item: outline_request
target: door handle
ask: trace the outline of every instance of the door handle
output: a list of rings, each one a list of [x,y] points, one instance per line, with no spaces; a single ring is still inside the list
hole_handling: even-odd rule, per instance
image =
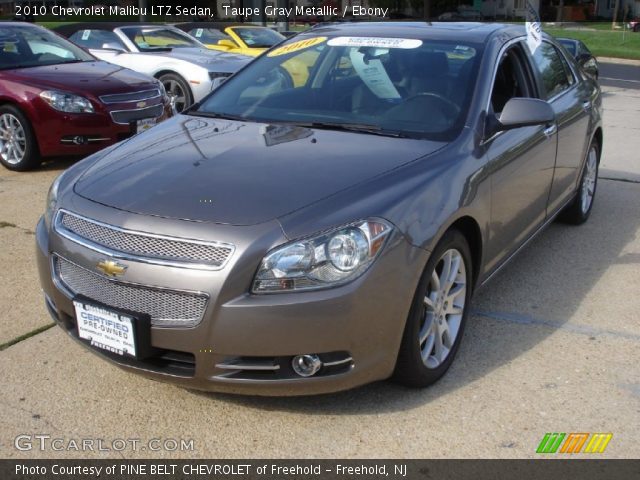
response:
[[[589,112],[591,109],[592,105],[590,101],[586,101],[582,103],[582,107],[585,112]]]
[[[557,127],[555,123],[551,125],[546,127],[543,131],[543,132],[547,138],[551,138],[557,131]]]

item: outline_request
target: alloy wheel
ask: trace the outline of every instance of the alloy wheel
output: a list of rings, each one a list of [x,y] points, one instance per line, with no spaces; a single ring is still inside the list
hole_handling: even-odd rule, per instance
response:
[[[444,362],[449,355],[459,333],[465,306],[466,299],[467,279],[465,263],[462,254],[456,249],[448,249],[438,261],[431,276],[424,299],[424,310],[422,322],[418,334],[422,360],[426,367],[432,369],[436,368]]]
[[[597,178],[597,153],[595,148],[591,147],[588,154],[585,170],[582,182],[581,195],[581,209],[583,214],[587,213],[591,207],[594,197]]]
[[[186,106],[187,101],[185,92],[183,88],[178,81],[171,79],[163,81],[163,85],[166,91],[174,111],[178,113],[182,111]]]
[[[20,121],[15,116],[10,113],[5,113],[0,116],[0,157],[7,163],[11,165],[19,164],[25,157],[27,142],[24,128]]]

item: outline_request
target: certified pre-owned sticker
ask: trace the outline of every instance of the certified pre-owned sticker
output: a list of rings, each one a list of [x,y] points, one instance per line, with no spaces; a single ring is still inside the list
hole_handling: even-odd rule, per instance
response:
[[[327,42],[329,46],[365,47],[393,48],[408,49],[414,49],[419,47],[423,44],[422,40],[417,39],[395,38],[363,37],[334,37]]]
[[[275,49],[267,54],[269,57],[273,57],[283,55],[311,47],[317,45],[326,41],[327,37],[314,37],[311,38],[294,42]]]

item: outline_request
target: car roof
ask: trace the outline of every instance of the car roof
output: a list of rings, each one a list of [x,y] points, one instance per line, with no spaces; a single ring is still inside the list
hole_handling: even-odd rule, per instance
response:
[[[299,34],[300,36],[315,35],[322,33],[334,35],[346,35],[378,37],[393,37],[444,40],[462,40],[479,43],[483,42],[496,33],[504,34],[509,38],[525,34],[524,25],[477,22],[456,22],[394,21],[392,22],[352,22],[323,23]]]

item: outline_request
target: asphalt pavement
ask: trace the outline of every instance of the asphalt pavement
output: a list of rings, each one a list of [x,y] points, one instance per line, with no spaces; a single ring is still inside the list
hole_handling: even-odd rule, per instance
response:
[[[640,405],[640,320],[640,267],[640,91],[630,82],[608,85],[604,78],[605,138],[601,174],[593,214],[588,224],[576,227],[553,223],[488,285],[477,292],[459,355],[449,373],[432,388],[411,391],[385,381],[334,395],[296,398],[245,397],[190,391],[125,373],[81,348],[57,327],[52,328],[40,291],[33,257],[35,223],[42,212],[49,183],[72,161],[57,161],[31,173],[13,173],[0,168],[0,280],[0,457],[176,458],[180,457],[257,458],[383,457],[388,458],[532,458],[545,432],[601,432],[614,434],[601,458],[638,458]],[[69,442],[99,439],[111,450],[75,450]],[[602,77],[614,78],[628,71],[602,65]],[[34,435],[50,436],[43,451]],[[176,448],[167,440],[185,441],[187,449]],[[121,450],[115,440],[127,440],[127,447]],[[152,439],[160,440],[160,450],[152,449]],[[62,439],[53,449],[50,439]]]

